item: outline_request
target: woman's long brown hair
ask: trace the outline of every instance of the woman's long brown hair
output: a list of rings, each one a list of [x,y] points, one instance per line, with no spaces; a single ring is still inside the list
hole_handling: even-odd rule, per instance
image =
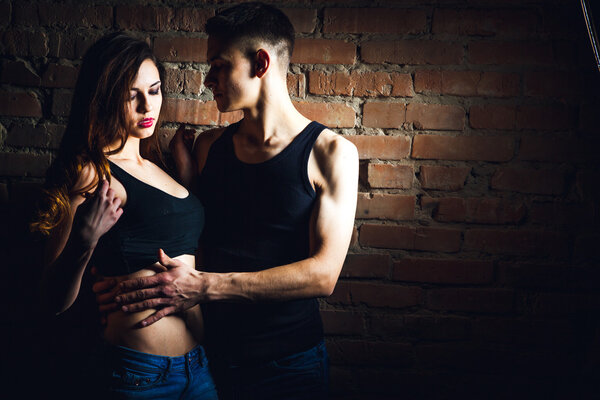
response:
[[[85,195],[93,191],[97,187],[100,176],[110,180],[110,172],[106,156],[121,151],[127,139],[127,103],[131,86],[142,62],[148,59],[152,60],[157,67],[162,81],[163,70],[147,43],[120,32],[105,35],[91,46],[84,56],[75,88],[69,119],[57,156],[47,171],[44,191],[45,195],[36,219],[31,225],[32,230],[47,234],[62,223],[70,212],[70,198],[76,195]],[[96,178],[87,186],[74,189],[85,165],[90,165],[95,171]],[[150,139],[153,143],[149,146],[141,146],[155,152],[160,152],[156,132]],[[115,143],[120,143],[117,148],[105,154],[104,149]]]

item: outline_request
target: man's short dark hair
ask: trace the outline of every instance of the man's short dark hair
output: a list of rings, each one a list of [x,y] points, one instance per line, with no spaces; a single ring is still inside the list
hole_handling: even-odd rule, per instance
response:
[[[258,2],[248,2],[224,9],[208,20],[205,26],[206,33],[210,36],[215,37],[229,45],[233,44],[240,45],[244,54],[255,49],[248,48],[256,41],[261,41],[278,48],[278,56],[283,59],[286,64],[290,61],[293,50],[295,33],[292,25],[287,16],[280,10],[270,5]]]

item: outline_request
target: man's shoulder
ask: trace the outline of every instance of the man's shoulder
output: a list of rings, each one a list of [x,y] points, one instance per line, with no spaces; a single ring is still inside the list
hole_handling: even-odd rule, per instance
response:
[[[196,139],[194,143],[194,151],[196,154],[201,153],[207,153],[210,147],[222,134],[226,128],[224,127],[218,127],[220,128],[215,128],[204,131],[199,134]]]
[[[357,155],[358,153],[355,145],[349,140],[327,128],[325,128],[318,137],[314,145],[314,149],[316,157],[323,156],[330,158],[347,157]]]

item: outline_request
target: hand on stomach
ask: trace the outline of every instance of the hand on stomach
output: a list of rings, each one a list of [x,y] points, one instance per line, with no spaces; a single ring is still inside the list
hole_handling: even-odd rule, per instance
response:
[[[104,337],[111,344],[130,348],[142,352],[165,356],[180,356],[194,348],[198,343],[188,328],[182,315],[176,314],[167,316],[155,323],[146,327],[140,327],[139,323],[144,319],[158,310],[149,309],[142,312],[126,313],[120,310],[109,314],[107,318],[107,324],[104,331]],[[119,282],[133,278],[154,275],[166,269],[161,265],[157,263],[131,274],[114,277]],[[193,269],[194,266],[194,255],[182,255],[174,258],[182,261]],[[200,313],[199,306],[187,311],[194,313]],[[193,327],[196,332],[199,327]]]

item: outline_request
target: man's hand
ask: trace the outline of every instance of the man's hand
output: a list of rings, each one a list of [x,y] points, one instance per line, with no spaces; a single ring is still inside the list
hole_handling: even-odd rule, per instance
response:
[[[114,191],[110,189],[107,181],[103,179],[99,183],[98,188],[95,194],[78,207],[74,219],[72,230],[79,233],[82,241],[87,244],[92,248],[95,247],[100,237],[110,230],[123,213],[123,209],[120,208],[121,200],[116,196]]]
[[[157,309],[157,311],[139,324],[143,327],[150,325],[168,315],[186,310],[204,300],[206,286],[201,273],[179,261],[168,257],[161,248],[159,252],[159,263],[168,269],[153,276],[137,278],[121,282],[118,286],[119,295],[114,299],[117,303],[122,305],[121,309],[126,312],[137,312],[149,309]]]

